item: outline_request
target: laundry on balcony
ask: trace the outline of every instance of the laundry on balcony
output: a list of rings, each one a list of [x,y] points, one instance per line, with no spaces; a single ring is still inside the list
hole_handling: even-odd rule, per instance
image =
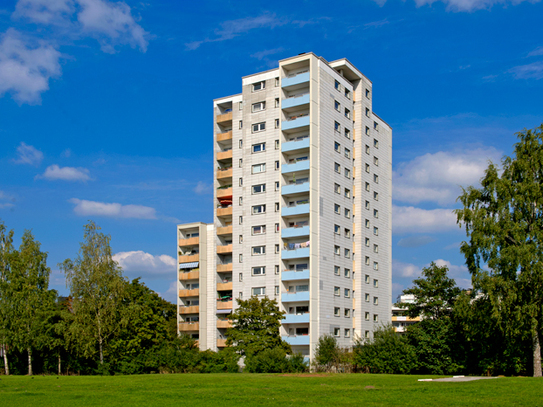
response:
[[[310,246],[310,241],[306,241],[308,242],[294,243],[285,243],[284,246],[285,250],[295,250],[305,248],[309,248]]]

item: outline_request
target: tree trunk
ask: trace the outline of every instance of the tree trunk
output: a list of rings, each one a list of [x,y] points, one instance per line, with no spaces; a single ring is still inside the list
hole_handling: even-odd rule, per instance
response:
[[[60,377],[61,373],[61,356],[59,351],[58,356],[58,374]]]
[[[533,377],[542,377],[541,354],[541,347],[538,330],[536,329],[533,333]]]
[[[100,337],[99,342],[99,350],[100,364],[104,365],[103,364],[103,354],[102,341]]]
[[[32,368],[32,352],[30,348],[27,349],[28,355],[28,375],[31,376],[33,375]]]
[[[2,345],[3,351],[4,362],[5,368],[5,373],[8,377],[10,375],[9,368],[7,352],[7,348],[5,344]]]

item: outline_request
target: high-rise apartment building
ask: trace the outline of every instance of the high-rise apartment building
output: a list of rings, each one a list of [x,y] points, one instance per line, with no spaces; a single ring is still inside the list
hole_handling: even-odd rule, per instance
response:
[[[178,226],[179,296],[179,331],[198,337],[200,349],[219,349],[225,346],[226,329],[230,326],[227,316],[236,306],[235,298],[246,299],[253,295],[275,298],[286,313],[280,333],[295,351],[312,357],[320,335],[330,334],[336,337],[340,346],[350,347],[356,337],[368,337],[380,322],[389,322],[391,313],[391,227],[392,129],[372,111],[372,83],[346,59],[328,62],[310,52],[279,61],[279,68],[243,77],[241,94],[214,100],[214,224],[196,223]]]

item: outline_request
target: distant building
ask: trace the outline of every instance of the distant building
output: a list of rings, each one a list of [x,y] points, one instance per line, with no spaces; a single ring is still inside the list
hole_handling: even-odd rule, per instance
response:
[[[411,318],[407,316],[407,310],[403,308],[400,308],[393,304],[392,309],[392,324],[396,332],[401,334],[405,332],[408,326],[415,324],[421,320],[420,316],[415,318]],[[414,303],[415,299],[414,295],[401,295],[399,302],[402,303]]]

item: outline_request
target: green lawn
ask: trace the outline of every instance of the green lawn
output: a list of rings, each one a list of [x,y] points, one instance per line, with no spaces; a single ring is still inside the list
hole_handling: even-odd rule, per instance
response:
[[[83,406],[123,406],[127,407],[176,406],[294,406],[319,405],[335,407],[344,406],[537,406],[542,404],[541,396],[543,387],[543,380],[530,378],[505,378],[458,383],[417,382],[418,376],[373,375],[365,374],[309,376],[230,374],[195,374],[173,375],[149,375],[102,377],[98,376],[66,377],[46,376],[24,377],[0,376],[0,405],[5,406],[64,406],[68,407]],[[375,389],[365,388],[372,385]]]

